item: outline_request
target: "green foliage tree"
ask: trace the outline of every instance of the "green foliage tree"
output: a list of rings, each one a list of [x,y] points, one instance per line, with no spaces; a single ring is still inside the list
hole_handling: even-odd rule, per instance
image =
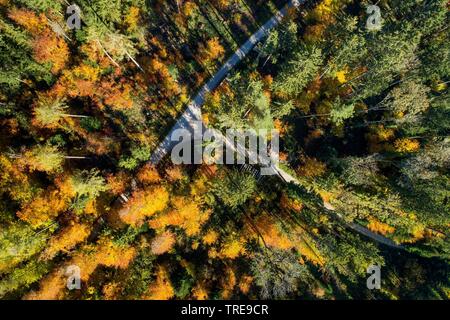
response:
[[[344,237],[338,240],[329,236],[324,237],[325,243],[323,250],[326,252],[327,259],[325,266],[332,273],[337,273],[342,276],[344,276],[346,280],[353,282],[357,281],[358,278],[366,276],[367,268],[372,265],[384,266],[384,260],[378,249],[373,243],[362,241],[357,236],[346,233]]]
[[[107,191],[108,187],[104,178],[100,176],[99,170],[93,169],[89,171],[85,170],[81,171],[77,171],[70,179],[72,188],[76,196],[72,206],[78,212],[86,206],[87,202],[94,200],[103,192]]]
[[[256,189],[256,182],[254,178],[251,174],[244,172],[240,172],[236,170],[231,170],[222,177],[214,181],[212,188],[213,193],[226,205],[232,208],[235,208],[245,203],[249,197],[253,194]]]
[[[355,108],[353,103],[343,103],[339,98],[334,101],[330,115],[331,120],[335,125],[339,126],[343,125],[345,120],[350,118],[354,115],[355,111]]]
[[[29,225],[22,223],[16,223],[0,230],[0,272],[3,273],[8,272],[20,263],[27,260],[44,249],[48,236],[54,228],[54,226],[42,232],[35,232]]]
[[[262,249],[264,252],[257,252],[252,259],[250,268],[255,279],[255,283],[259,288],[259,294],[262,299],[288,299],[296,290],[301,282],[307,282],[312,278],[307,267],[299,263],[298,258],[292,253],[288,251],[273,249]]]

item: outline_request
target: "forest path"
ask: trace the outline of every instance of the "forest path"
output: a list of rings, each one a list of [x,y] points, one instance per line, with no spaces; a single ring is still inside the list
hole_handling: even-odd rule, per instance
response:
[[[150,163],[155,165],[159,163],[165,156],[178,142],[172,140],[172,135],[176,130],[185,129],[192,132],[197,124],[202,121],[201,110],[208,93],[216,89],[225,78],[231,70],[233,70],[262,39],[268,35],[269,31],[277,26],[287,14],[289,9],[298,7],[306,0],[291,0],[280,10],[255,33],[234,53],[214,76],[204,85],[196,96],[189,104],[186,110],[150,157]],[[345,222],[347,227],[377,242],[396,249],[403,248],[391,240],[373,232],[366,228],[358,224]],[[271,165],[271,167],[281,179],[288,183],[300,184],[298,180],[285,171],[277,165]],[[343,221],[341,214],[336,215]]]
[[[377,242],[385,245],[392,248],[397,249],[404,249],[404,247],[396,243],[392,240],[379,234],[375,233],[368,229],[358,224],[354,223],[349,223],[345,221],[343,217],[340,213],[336,213],[336,216],[345,223],[347,227]],[[294,177],[288,173],[278,166],[271,166],[277,173],[279,177],[283,180],[288,183],[292,183],[300,185],[300,182]],[[334,211],[335,209],[330,206],[323,205],[328,209],[326,210]]]
[[[287,4],[272,17],[239,48],[235,52],[219,70],[201,89],[195,98],[189,104],[186,110],[179,119],[168,134],[153,153],[150,159],[150,163],[154,164],[158,164],[177,142],[171,139],[173,132],[180,129],[186,129],[192,131],[196,122],[202,121],[201,113],[201,109],[208,93],[216,89],[229,73],[232,70],[242,61],[255,46],[258,43],[268,35],[269,31],[277,26],[287,14],[289,9],[300,6],[305,0],[290,0]]]

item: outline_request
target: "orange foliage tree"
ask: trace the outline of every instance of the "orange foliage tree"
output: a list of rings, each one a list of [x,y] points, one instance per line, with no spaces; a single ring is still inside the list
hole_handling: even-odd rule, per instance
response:
[[[169,251],[172,249],[176,241],[175,236],[172,232],[168,231],[165,231],[165,232],[161,234],[156,236],[151,243],[151,249],[152,253],[156,255],[160,255]]]
[[[91,226],[83,224],[78,224],[74,223],[60,231],[58,235],[57,235],[49,240],[47,248],[42,254],[41,257],[46,260],[52,259],[57,253],[61,251],[66,252],[73,248],[78,244],[86,240],[89,235],[91,230]]]
[[[213,38],[208,40],[206,44],[207,45],[201,44],[200,43],[199,50],[199,56],[200,60],[206,62],[204,63],[209,64],[223,57],[225,50],[221,44],[220,43],[219,38],[215,37]]]
[[[192,290],[192,295],[194,299],[199,300],[207,300],[209,295],[208,292],[206,285],[203,281],[201,282],[199,282]]]
[[[84,246],[80,251],[76,253],[68,263],[68,265],[75,265],[79,267],[81,271],[81,281],[88,281],[91,275],[99,265],[123,269],[126,269],[133,260],[136,255],[136,249],[131,246],[126,248],[115,243],[109,238],[104,237],[99,240],[97,244]]]
[[[234,271],[232,267],[227,266],[224,271],[223,277],[221,279],[221,283],[222,291],[221,293],[222,299],[230,299],[233,293],[234,287],[236,286],[237,282],[236,276]]]
[[[167,206],[169,199],[169,194],[166,189],[162,186],[157,186],[145,190],[141,190],[134,193],[132,197],[125,207],[118,213],[122,221],[128,224],[135,226],[142,224],[145,218],[152,216],[156,213],[165,209]]]
[[[276,248],[280,249],[284,249],[284,250],[293,248],[293,244],[286,234],[286,233],[282,231],[276,220],[270,216],[265,214],[258,217],[254,224],[263,238],[266,245]]]
[[[31,11],[23,9],[15,9],[10,10],[8,16],[14,21],[23,27],[33,35],[32,46],[35,60],[40,63],[51,63],[52,67],[51,70],[53,74],[59,73],[65,66],[69,58],[69,49],[65,41],[55,33],[51,29],[44,14],[37,15]]]
[[[48,223],[59,215],[63,211],[67,209],[69,205],[69,199],[62,194],[60,190],[50,189],[51,190],[42,191],[40,195],[36,196],[32,201],[23,205],[21,209],[17,214],[20,219],[29,223],[36,228],[40,227]]]
[[[14,200],[22,202],[30,201],[33,196],[30,179],[26,174],[22,172],[18,166],[5,156],[0,155],[0,187],[1,193],[5,192]]]
[[[87,281],[95,270],[100,265],[124,269],[127,268],[136,255],[136,251],[134,247],[129,247],[125,248],[117,245],[107,238],[101,238],[96,245],[90,245],[86,246],[81,250],[69,261],[63,266],[57,268],[40,281],[40,288],[36,291],[32,291],[24,297],[25,299],[36,300],[49,300],[62,299],[64,296],[67,279],[65,274],[67,266],[75,265],[80,268],[81,281]]]
[[[149,164],[147,164],[139,171],[137,177],[140,182],[144,184],[150,184],[160,182],[161,178],[158,172],[155,167]]]
[[[395,230],[395,228],[390,226],[389,225],[377,220],[378,219],[373,218],[369,218],[369,223],[367,226],[367,228],[374,232],[384,235],[386,235],[394,232]]]
[[[188,236],[193,236],[199,233],[202,225],[207,221],[210,215],[210,211],[203,211],[196,202],[182,197],[175,197],[172,202],[173,209],[166,213],[160,215],[149,222],[150,226],[155,229],[161,229],[167,226],[177,226],[183,229]]]
[[[64,298],[64,288],[66,287],[67,279],[64,274],[65,268],[58,268],[45,277],[40,281],[40,286],[39,290],[31,292],[24,296],[24,300],[58,300]]]

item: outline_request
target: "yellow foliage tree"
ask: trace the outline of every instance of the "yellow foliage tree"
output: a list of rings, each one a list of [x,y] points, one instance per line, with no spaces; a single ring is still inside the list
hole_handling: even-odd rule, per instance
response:
[[[137,30],[138,26],[139,19],[140,13],[140,9],[136,7],[132,6],[133,7],[130,7],[129,11],[124,20],[125,23],[127,27],[127,31],[130,33],[131,33]]]
[[[203,211],[196,202],[182,197],[175,197],[172,202],[173,209],[166,213],[160,215],[149,222],[150,226],[155,229],[161,229],[167,226],[177,226],[183,229],[188,236],[193,236],[199,233],[202,225],[207,221],[210,215],[210,211]]]
[[[46,260],[52,259],[57,253],[61,251],[66,252],[85,240],[86,240],[90,233],[91,226],[83,224],[74,224],[65,228],[55,236],[51,238],[49,242],[46,250],[42,253],[41,257]]]
[[[384,235],[394,233],[395,229],[395,228],[388,225],[374,218],[369,218],[369,223],[367,226],[367,228],[374,232]]]
[[[59,190],[49,190],[41,193],[41,195],[37,196],[30,202],[24,205],[21,209],[17,214],[20,219],[29,223],[36,228],[40,227],[44,225],[53,219],[57,217],[60,213],[68,208],[69,202],[67,198],[63,196]]]
[[[218,240],[219,236],[219,235],[216,231],[212,230],[210,230],[203,236],[202,240],[205,245],[209,245],[213,244]]]
[[[225,51],[223,47],[220,43],[219,38],[215,37],[210,39],[209,39],[206,44],[207,45],[201,44],[200,43],[199,50],[199,58],[207,64],[209,64],[214,61],[220,58],[224,55]]]
[[[63,298],[64,294],[64,290],[66,286],[67,279],[64,274],[65,268],[58,268],[45,277],[40,281],[40,286],[39,290],[31,292],[24,296],[23,300],[58,300]]]
[[[102,290],[103,296],[105,300],[116,300],[118,296],[120,293],[121,286],[120,283],[115,282],[111,282],[103,286]]]
[[[33,194],[31,188],[31,184],[30,180],[27,175],[22,172],[16,164],[6,157],[0,154],[0,190],[3,192],[7,192],[11,199],[18,201],[23,202],[31,201]]]
[[[192,290],[192,295],[194,299],[199,300],[207,300],[209,295],[208,292],[208,291],[204,283],[203,282],[199,282]]]
[[[144,184],[150,184],[160,182],[161,178],[158,172],[155,167],[149,164],[147,164],[139,171],[137,177],[140,182]]]
[[[418,151],[420,148],[420,143],[416,140],[415,139],[401,138],[402,139],[397,139],[394,143],[395,148],[397,152],[404,153],[410,153]]]
[[[130,200],[127,204],[119,213],[121,220],[126,223],[134,226],[142,224],[145,218],[149,217],[160,211],[164,210],[167,206],[169,199],[169,194],[166,189],[162,186],[158,186],[148,189],[135,192]]]
[[[164,266],[158,266],[156,273],[156,279],[150,286],[147,292],[143,298],[149,300],[168,300],[174,296],[174,290],[170,281],[168,272]]]
[[[91,275],[100,264],[108,267],[113,267],[122,269],[126,269],[134,258],[136,254],[136,250],[133,246],[127,247],[123,247],[116,244],[109,238],[101,238],[96,245],[87,245],[74,255],[72,259],[68,263],[68,265],[77,265],[81,271],[81,280],[88,281]]]
[[[242,238],[229,237],[223,244],[219,252],[218,253],[218,257],[223,259],[227,258],[230,259],[234,259],[241,255],[245,254],[246,250],[245,249],[245,240]]]
[[[263,238],[266,245],[276,248],[285,250],[293,248],[294,246],[293,244],[286,234],[280,228],[274,218],[270,216],[264,214],[259,217],[254,223],[255,226],[258,230]]]

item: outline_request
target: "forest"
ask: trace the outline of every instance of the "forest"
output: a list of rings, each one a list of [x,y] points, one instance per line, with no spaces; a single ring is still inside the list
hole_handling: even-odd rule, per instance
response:
[[[348,300],[450,299],[450,57],[449,2],[445,0],[311,0],[301,1],[271,0],[4,0],[0,4],[0,300],[204,300],[257,299]],[[155,165],[149,159],[202,87],[247,40],[284,7],[286,15],[226,76],[219,86],[207,94],[202,110],[203,124],[223,132],[227,129],[276,129],[280,135],[280,168],[296,180],[288,182],[277,176],[263,176],[251,165],[174,165],[169,155]],[[367,285],[369,266],[381,267],[381,287],[372,291]],[[70,270],[79,274],[78,288],[69,287]],[[367,12],[376,3],[379,15]],[[79,26],[71,24],[79,17]]]

